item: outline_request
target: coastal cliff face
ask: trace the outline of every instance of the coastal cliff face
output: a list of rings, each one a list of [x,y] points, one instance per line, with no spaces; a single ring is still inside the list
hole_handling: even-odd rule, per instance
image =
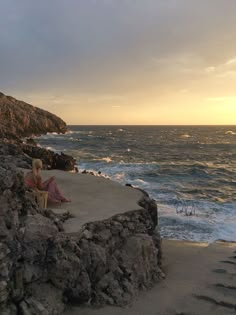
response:
[[[29,137],[33,135],[38,135],[45,134],[49,132],[65,133],[67,129],[64,121],[55,115],[26,103],[18,100],[10,96],[7,96],[0,92],[0,138],[15,139],[22,137]]]
[[[163,277],[161,269],[161,242],[159,233],[157,229],[157,210],[155,202],[145,194],[140,201],[140,207],[135,210],[116,215],[103,221],[91,222],[84,225],[79,232],[72,235],[63,233],[62,223],[69,217],[68,213],[57,215],[48,209],[39,209],[35,203],[28,197],[24,187],[23,175],[7,163],[2,163],[0,170],[0,313],[4,315],[15,315],[42,314],[46,315],[61,314],[66,304],[86,305],[123,305],[127,303],[142,289],[149,288]]]
[[[42,160],[45,168],[50,169],[57,169],[69,171],[74,169],[76,162],[74,158],[63,153],[59,154],[54,152],[37,146],[33,139],[28,139],[28,143],[22,143],[21,137],[29,137],[36,135],[46,134],[48,132],[65,133],[67,130],[66,123],[61,119],[55,115],[9,96],[7,96],[0,92],[0,155],[2,159],[11,162],[19,167],[26,168],[31,168],[31,158],[38,158]]]

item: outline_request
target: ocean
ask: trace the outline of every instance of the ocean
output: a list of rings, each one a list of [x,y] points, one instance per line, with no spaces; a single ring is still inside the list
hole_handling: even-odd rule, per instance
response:
[[[124,185],[128,183],[143,189],[148,192],[151,198],[155,199],[158,207],[160,230],[163,238],[183,240],[212,242],[218,239],[229,241],[236,241],[236,126],[68,126],[69,130],[65,135],[48,134],[37,138],[37,142],[42,146],[57,152],[61,152],[69,154],[76,158],[79,171],[86,170],[101,174]]]

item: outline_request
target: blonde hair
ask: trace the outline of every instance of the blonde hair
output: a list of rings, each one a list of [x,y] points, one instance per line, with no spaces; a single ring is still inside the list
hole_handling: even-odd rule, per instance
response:
[[[37,171],[38,168],[42,168],[43,166],[42,161],[39,159],[33,159],[32,162],[32,171],[35,176],[36,176],[38,172]]]

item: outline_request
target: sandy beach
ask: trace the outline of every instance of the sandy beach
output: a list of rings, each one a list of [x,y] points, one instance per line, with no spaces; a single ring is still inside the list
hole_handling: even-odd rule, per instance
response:
[[[73,307],[68,309],[65,313],[65,315],[134,315],[182,315],[218,315],[235,314],[236,310],[236,289],[235,285],[236,275],[236,243],[231,243],[217,242],[210,245],[203,243],[196,243],[180,241],[163,240],[163,254],[164,252],[163,267],[167,277],[162,282],[156,285],[150,291],[140,292],[139,296],[130,304],[126,308],[108,307],[97,309]]]
[[[87,307],[71,307],[66,310],[65,315],[107,315],[111,314],[118,315],[137,315],[141,314],[154,315],[191,315],[215,315],[234,314],[236,310],[236,243],[224,242],[216,242],[212,244],[169,240],[163,240],[163,269],[166,275],[165,279],[148,291],[141,292],[131,304],[123,308],[113,307],[106,307],[98,309]],[[41,175],[45,178],[54,175],[60,188],[72,202],[58,207],[53,211],[60,212],[66,210],[70,211],[74,217],[65,223],[65,231],[69,233],[77,231],[85,222],[105,219],[117,213],[140,208],[138,201],[142,195],[140,191],[123,186],[107,179],[86,174],[79,174],[56,171],[43,171]]]

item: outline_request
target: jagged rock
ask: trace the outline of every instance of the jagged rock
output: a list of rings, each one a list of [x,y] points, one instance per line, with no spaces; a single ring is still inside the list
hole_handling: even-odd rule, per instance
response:
[[[61,119],[55,115],[26,103],[18,100],[10,96],[7,96],[0,92],[0,137],[10,139],[17,139],[21,137],[29,137],[33,135],[39,135],[44,134],[48,132],[54,132],[63,133],[67,130],[65,122]]]
[[[106,304],[119,305],[124,305],[142,289],[151,287],[156,282],[164,276],[160,267],[161,263],[159,260],[159,249],[155,246],[161,244],[155,241],[160,238],[158,231],[154,230],[150,234],[150,228],[153,224],[151,217],[146,209],[140,209],[117,215],[101,222],[94,222],[86,224],[81,232],[71,237],[65,237],[61,234],[48,249],[48,259],[47,263],[49,280],[58,288],[62,289],[66,298],[70,303],[79,304],[85,303],[100,305]],[[72,265],[73,272],[69,272]]]
[[[40,135],[49,132],[65,133],[67,129],[65,122],[55,115],[9,96],[0,93],[0,138],[2,142],[0,145],[0,155],[4,161],[14,164],[22,168],[31,168],[31,162],[32,158],[37,158],[42,160],[48,169],[58,169],[67,171],[74,170],[75,166],[75,159],[63,153],[59,154],[54,152],[37,146],[35,141],[31,138],[26,139],[26,143],[25,145],[21,139],[23,137],[30,137],[34,135]]]
[[[29,169],[32,167],[32,158],[37,158],[43,161],[44,168],[49,169],[58,169],[67,171],[74,170],[75,166],[76,160],[72,157],[63,153],[59,154],[49,150],[40,147],[19,143],[21,144],[1,143],[0,146],[0,154],[2,161],[17,167]]]
[[[19,308],[22,315],[49,315],[49,313],[42,304],[33,298],[31,298],[33,297],[29,298],[24,301],[23,301],[19,304]]]
[[[25,297],[24,301],[20,305],[20,309],[24,308],[24,312],[31,312],[28,314],[39,314],[46,315],[44,314],[52,315],[60,314],[64,311],[65,305],[63,302],[62,292],[49,283],[44,283],[34,282],[27,287],[27,293],[28,297]]]
[[[37,142],[32,138],[26,138],[25,142],[27,143],[25,144],[36,146],[37,144]]]
[[[12,165],[2,163],[0,169],[0,310],[0,314],[13,315],[19,313],[24,315],[33,314],[37,315],[42,314],[54,315],[63,313],[65,303],[103,305],[103,304],[122,305],[127,303],[142,289],[148,288],[164,276],[161,270],[161,245],[160,236],[156,227],[156,219],[154,203],[145,195],[141,202],[145,207],[116,215],[104,221],[92,222],[85,224],[78,233],[68,234],[61,232],[57,223],[66,219],[69,214],[58,215],[54,214],[48,209],[38,209],[36,204],[31,203],[27,198],[23,181],[23,174],[18,172]]]
[[[28,145],[23,144],[21,147],[23,152],[32,158],[37,158],[42,160],[44,165],[48,169],[56,169],[63,170],[67,171],[74,170],[75,165],[76,161],[74,158],[61,152],[61,154],[55,153],[53,151],[42,148],[36,146]]]
[[[1,161],[7,163],[9,166],[10,164],[14,167],[15,166],[23,168],[31,168],[32,163],[32,159],[23,152],[21,148],[21,144],[15,144],[9,143],[3,142],[5,143],[0,143],[0,153]]]

